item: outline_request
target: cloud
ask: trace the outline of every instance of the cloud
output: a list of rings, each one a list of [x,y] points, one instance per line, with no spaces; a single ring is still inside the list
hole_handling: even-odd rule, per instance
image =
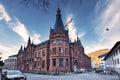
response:
[[[18,52],[18,47],[16,46],[8,47],[0,44],[0,50],[1,52],[0,53],[3,53],[1,54],[0,55],[1,58],[2,56],[2,60],[9,58],[7,57],[14,54],[18,54],[15,52]]]
[[[37,34],[35,32],[32,38],[32,39],[33,40],[34,44],[37,44],[41,42],[39,38],[40,38],[40,34]]]
[[[17,33],[21,38],[22,40],[22,44],[26,45],[25,44],[27,43],[29,35],[31,38],[31,40],[34,42],[32,43],[38,44],[36,43],[40,43],[40,39],[38,38],[40,38],[40,34],[34,33],[32,33],[34,34],[30,36],[30,32],[28,31],[24,24],[19,21],[18,18],[15,18],[16,22],[12,23],[14,22],[10,22],[9,24],[13,31]]]
[[[79,33],[78,36],[80,39],[85,35],[85,32],[81,32],[83,33]]]
[[[34,34],[30,36],[30,32],[28,30],[23,23],[22,23],[17,19],[19,18],[15,18],[16,22],[12,23],[14,22],[9,22],[9,24],[12,30],[18,34],[21,38],[22,40],[22,44],[26,45],[28,40],[29,35],[31,38],[32,42],[36,44],[40,43],[40,34],[34,33],[32,33]]]
[[[11,18],[10,18],[2,4],[0,2],[0,20],[5,20],[6,22],[11,21]]]
[[[14,23],[13,18],[12,19],[6,11],[3,5],[1,3],[0,5],[0,20],[3,20],[4,19],[6,23],[7,21],[7,23],[13,31],[17,33],[21,38],[23,43],[27,43],[28,37],[30,36],[29,31],[28,31],[23,23],[21,23],[17,17],[14,17],[14,18],[16,21]],[[39,34],[35,33],[34,34],[34,35],[30,37],[34,37],[31,39],[35,40],[32,42],[36,43],[40,42],[39,37],[41,36]]]
[[[120,35],[119,37],[120,31],[120,8],[119,10],[120,6],[120,0],[99,0],[96,5],[95,11],[96,15],[96,20],[95,18],[94,24],[98,26],[95,27],[95,31],[98,36],[99,41],[93,44],[88,47],[88,45],[86,48],[86,52],[91,52],[92,50],[96,50],[104,48],[112,48],[114,44],[118,41],[120,41]],[[106,31],[106,29],[107,28],[110,30]]]
[[[23,42],[26,43],[27,43],[28,37],[29,37],[29,33],[24,24],[23,24],[16,18],[15,17],[16,21],[15,23],[9,23],[10,26],[12,30],[18,34],[22,39]]]
[[[66,28],[68,28],[70,40],[73,42],[75,40],[76,40],[77,37],[76,30],[77,32],[73,19],[72,22],[68,24],[68,27]],[[70,22],[68,21],[71,20],[73,18],[73,14],[69,14],[66,19],[66,22]]]
[[[36,43],[40,43],[40,34],[34,33],[32,34],[34,35],[30,35],[30,33],[24,24],[20,22],[20,20],[16,17],[13,18],[9,16],[9,15],[6,11],[3,5],[0,3],[0,20],[4,20],[9,27],[10,25],[10,27],[12,30],[13,31],[19,35],[21,39],[21,42],[19,42],[23,45],[27,45],[26,44],[28,40],[29,35],[30,36],[33,42],[33,43],[38,44]],[[9,56],[15,54],[17,54],[19,47],[17,46],[7,47],[3,45],[0,45],[0,49],[1,53],[4,53],[0,55],[3,56],[4,60],[5,59]],[[14,20],[15,18],[15,22]]]

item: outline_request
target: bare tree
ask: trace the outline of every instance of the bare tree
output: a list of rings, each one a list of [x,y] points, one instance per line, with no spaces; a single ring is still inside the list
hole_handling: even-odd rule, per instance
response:
[[[51,0],[20,0],[20,4],[21,3],[27,6],[30,6],[42,9],[45,11],[47,11],[47,10],[51,4],[51,1],[50,3]],[[72,0],[60,0],[59,2],[65,5],[67,5],[68,2]],[[84,3],[83,2],[83,0],[79,0],[80,4]]]
[[[34,7],[43,9],[45,12],[47,10],[50,4],[50,0],[22,0],[19,2],[27,6],[33,6]]]

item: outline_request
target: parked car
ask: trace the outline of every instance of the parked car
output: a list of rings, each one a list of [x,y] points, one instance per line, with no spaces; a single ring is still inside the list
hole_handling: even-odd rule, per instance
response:
[[[4,79],[6,75],[6,80],[27,80],[27,78],[21,71],[17,70],[3,70],[2,73],[2,80],[4,80]],[[4,74],[5,72],[5,76]]]

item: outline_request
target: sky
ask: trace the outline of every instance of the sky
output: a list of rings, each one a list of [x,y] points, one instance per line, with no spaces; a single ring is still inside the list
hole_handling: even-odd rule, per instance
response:
[[[3,60],[7,58],[11,55],[17,54],[19,49],[21,45],[26,46],[27,41],[29,36],[31,37],[33,44],[37,44],[44,41],[49,39],[50,29],[50,28],[54,28],[54,26],[56,18],[56,12],[59,4],[62,16],[62,20],[64,24],[65,25],[70,19],[74,19],[72,21],[66,28],[69,32],[69,37],[71,41],[75,40],[77,36],[79,37],[84,48],[86,54],[100,49],[111,49],[117,41],[120,41],[120,8],[120,0],[72,0],[68,0],[66,4],[60,0],[50,0],[50,4],[46,12],[41,8],[34,7],[29,5],[27,6],[21,3],[17,0],[12,1],[10,0],[0,0],[0,54],[1,52],[0,57],[1,56]],[[108,31],[105,29],[109,29]]]

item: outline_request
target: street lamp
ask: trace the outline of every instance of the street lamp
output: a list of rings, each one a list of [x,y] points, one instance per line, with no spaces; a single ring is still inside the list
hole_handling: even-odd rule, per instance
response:
[[[0,61],[0,67],[1,79],[2,80],[2,70],[4,65],[3,61]]]

